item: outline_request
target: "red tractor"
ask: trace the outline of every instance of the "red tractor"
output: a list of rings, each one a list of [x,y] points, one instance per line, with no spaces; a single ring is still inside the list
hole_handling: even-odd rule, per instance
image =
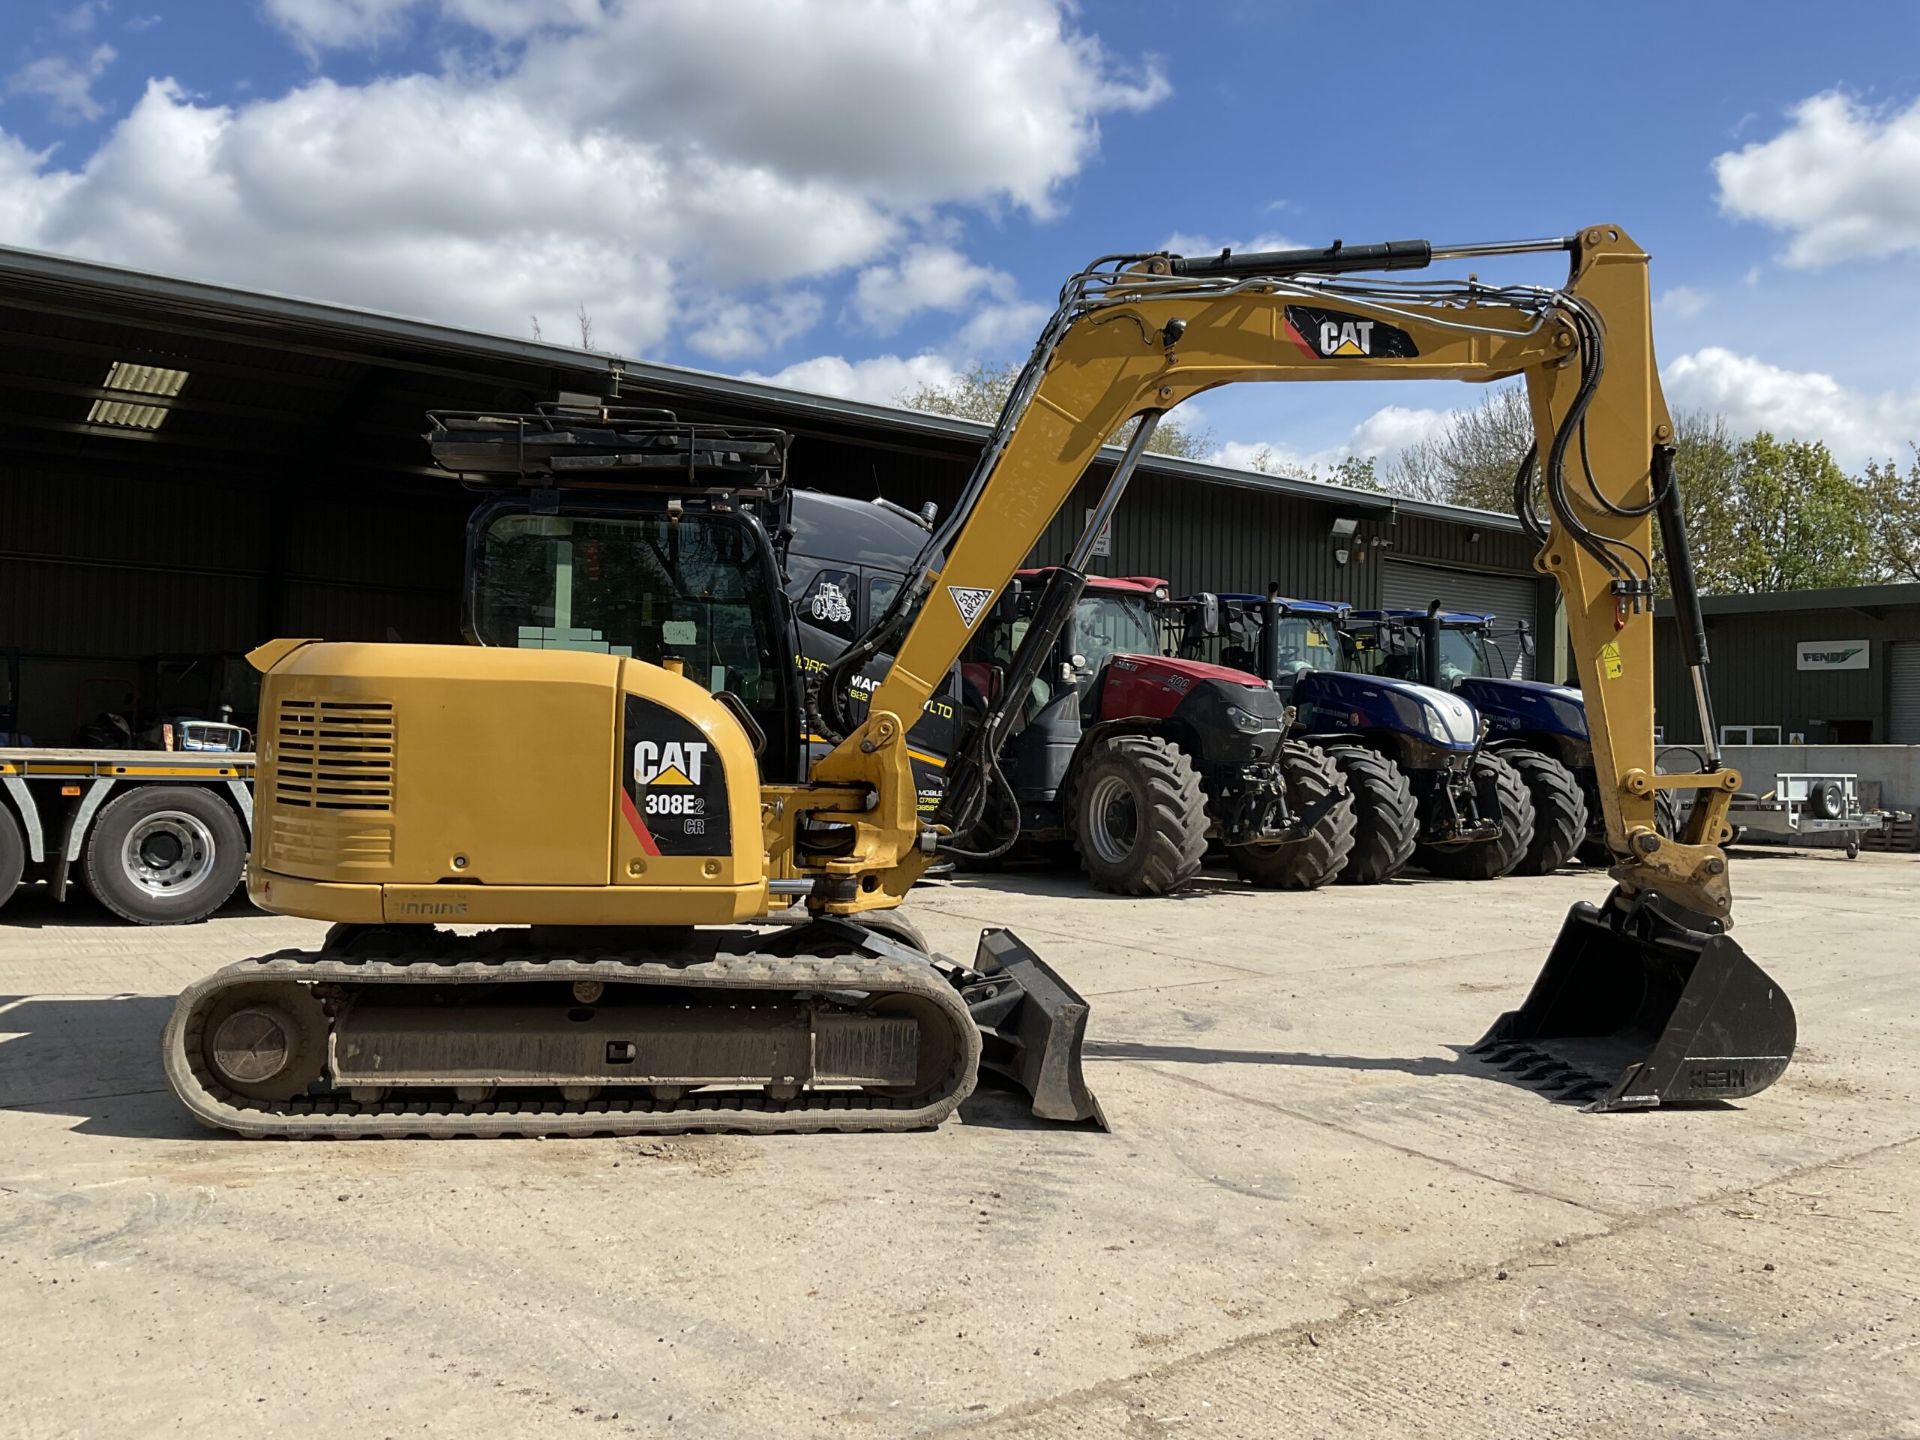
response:
[[[1256,886],[1287,889],[1317,889],[1340,873],[1354,842],[1354,817],[1346,788],[1330,758],[1319,747],[1287,738],[1290,715],[1269,683],[1237,670],[1166,655],[1160,609],[1169,591],[1159,579],[1088,577],[1051,655],[1020,667],[1033,673],[1024,695],[1005,693],[1023,635],[1063,571],[1024,570],[971,642],[962,662],[963,693],[969,710],[1006,728],[999,762],[1012,793],[1000,796],[1002,809],[1017,804],[1021,842],[1030,852],[1070,842],[1095,886],[1114,893],[1155,896],[1177,889],[1197,875],[1211,847]],[[1013,831],[1003,813],[979,827],[998,836]]]

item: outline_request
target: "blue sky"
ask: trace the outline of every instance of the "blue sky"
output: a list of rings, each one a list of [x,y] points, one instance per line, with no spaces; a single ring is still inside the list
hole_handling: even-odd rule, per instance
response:
[[[946,0],[622,4],[612,0],[95,0],[0,0],[0,241],[517,333],[571,341],[584,303],[601,347],[884,400],[909,383],[1023,351],[1063,276],[1098,253],[1168,244],[1513,238],[1618,221],[1654,254],[1659,348],[1674,402],[1724,409],[1736,425],[1825,437],[1849,465],[1920,440],[1920,370],[1911,340],[1920,292],[1920,7],[1776,4],[1613,4],[1597,29],[1588,10],[1535,4],[1468,7]],[[1250,387],[1205,398],[1202,417],[1231,461],[1264,444],[1302,467],[1354,450],[1387,455],[1475,397],[1454,387]],[[1536,260],[1501,273],[1550,280],[1554,267]]]

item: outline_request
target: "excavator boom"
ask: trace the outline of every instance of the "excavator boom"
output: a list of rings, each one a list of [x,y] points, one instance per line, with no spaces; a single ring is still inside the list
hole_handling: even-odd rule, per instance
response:
[[[530,626],[527,649],[271,642],[262,648],[262,755],[249,890],[266,908],[337,922],[326,946],[229,966],[183,993],[163,1042],[169,1079],[208,1123],[253,1135],[645,1133],[687,1129],[897,1129],[938,1123],[966,1098],[981,1067],[1013,1078],[1045,1119],[1098,1119],[1079,1066],[1088,1008],[1064,981],[1006,931],[986,931],[971,967],[930,954],[908,924],[888,915],[935,856],[1009,807],[998,758],[1016,704],[1074,606],[1093,549],[1161,417],[1195,394],[1245,381],[1524,380],[1539,442],[1515,481],[1516,508],[1565,599],[1617,884],[1602,906],[1576,905],[1529,998],[1489,1033],[1482,1052],[1520,1078],[1605,1108],[1748,1096],[1778,1078],[1793,1051],[1792,1006],[1730,938],[1726,808],[1739,779],[1709,751],[1699,773],[1662,775],[1653,761],[1652,526],[1658,515],[1708,736],[1706,662],[1651,340],[1647,258],[1618,227],[1596,226],[1561,239],[1444,247],[1417,242],[1246,255],[1105,257],[1069,280],[955,509],[927,541],[886,614],[827,669],[806,718],[835,744],[804,780],[777,775],[768,731],[751,713],[795,692],[764,670],[777,624],[748,623],[767,580],[765,531],[744,501],[775,492],[785,447],[760,434],[611,415],[468,416],[440,442],[543,484],[641,475],[630,515],[645,543],[629,575],[640,649],[560,610]],[[921,819],[908,730],[1102,446],[1133,427],[1082,540],[1050,579],[993,708],[953,758],[940,811]],[[1432,261],[1565,252],[1571,272],[1558,287],[1383,278]],[[551,553],[570,572],[573,540],[536,512],[501,553],[510,568]],[[850,677],[879,655],[892,657],[857,724],[846,711]],[[1661,790],[1694,795],[1684,834],[1663,838],[1653,818]],[[789,899],[809,916],[773,941],[752,928]],[[433,920],[514,928],[461,937],[434,929]]]
[[[1558,239],[1437,247],[1422,242],[1196,258],[1155,255],[1108,256],[1072,279],[1017,383],[965,495],[925,553],[938,554],[843,666],[897,639],[896,660],[866,714],[816,770],[819,779],[869,785],[881,800],[857,846],[842,864],[852,872],[899,866],[877,888],[898,895],[932,851],[902,847],[912,795],[899,738],[1101,447],[1131,423],[1135,431],[1082,540],[1027,635],[1022,655],[1044,654],[1090,553],[1159,417],[1189,398],[1228,383],[1523,379],[1539,440],[1516,478],[1516,510],[1540,545],[1535,565],[1559,584],[1587,711],[1616,888],[1603,907],[1577,907],[1532,996],[1487,1036],[1488,1054],[1567,1093],[1606,1107],[1750,1095],[1778,1078],[1792,1052],[1794,1021],[1787,997],[1723,933],[1731,919],[1726,810],[1740,778],[1710,751],[1698,773],[1660,774],[1653,739],[1653,525],[1658,518],[1707,734],[1713,735],[1701,628],[1673,466],[1674,430],[1659,384],[1653,346],[1647,257],[1619,227],[1600,225]],[[1551,251],[1567,254],[1570,274],[1559,287],[1341,277],[1423,267],[1435,258],[1484,258]],[[965,832],[992,802],[1003,716],[990,715],[952,775],[940,822]],[[1657,793],[1688,793],[1694,801],[1683,834],[1664,838],[1654,820]]]

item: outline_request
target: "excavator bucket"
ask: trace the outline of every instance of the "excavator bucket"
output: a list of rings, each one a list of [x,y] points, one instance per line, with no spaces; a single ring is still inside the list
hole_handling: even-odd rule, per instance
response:
[[[982,1067],[1005,1078],[1029,1095],[1035,1117],[1060,1122],[1093,1121],[1102,1131],[1108,1128],[1098,1103],[1089,1090],[1082,1069],[1082,1051],[1089,1009],[1085,1000],[1010,931],[996,928],[982,931],[973,968],[978,978],[964,988],[963,995],[983,1038]]]
[[[1797,1037],[1794,1009],[1785,993],[1725,932],[1690,927],[1652,896],[1625,900],[1617,891],[1604,908],[1576,903],[1524,1005],[1503,1015],[1471,1052],[1529,1085],[1595,1112],[1743,1098],[1765,1090],[1787,1069]]]

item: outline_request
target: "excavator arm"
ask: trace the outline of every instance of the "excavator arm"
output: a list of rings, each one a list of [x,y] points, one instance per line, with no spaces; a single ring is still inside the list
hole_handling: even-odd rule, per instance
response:
[[[1518,1051],[1518,1064],[1579,1076],[1630,1069],[1593,1098],[1612,1105],[1752,1094],[1784,1070],[1794,1027],[1786,997],[1722,934],[1730,915],[1726,809],[1740,778],[1713,753],[1702,640],[1673,468],[1673,426],[1659,387],[1653,347],[1647,257],[1621,228],[1601,225],[1549,240],[1433,248],[1423,242],[1196,258],[1155,255],[1108,256],[1068,282],[955,511],[927,544],[928,562],[872,631],[838,663],[847,669],[890,647],[895,657],[863,720],[816,766],[813,811],[854,828],[854,847],[827,867],[850,883],[825,889],[820,907],[845,914],[897,901],[946,839],[919,820],[904,733],[1102,447],[1132,421],[1135,431],[1066,573],[1080,574],[1158,419],[1190,397],[1239,381],[1525,380],[1538,441],[1516,479],[1516,509],[1541,546],[1534,564],[1559,584],[1587,711],[1616,889],[1604,908],[1578,907],[1532,998],[1487,1040]],[[1653,526],[1658,515],[1709,744],[1699,773],[1659,774],[1653,742]],[[1434,259],[1484,259],[1547,250],[1567,253],[1570,273],[1561,286],[1398,280],[1365,273],[1421,268]],[[966,829],[988,804],[1005,717],[991,714],[957,774],[938,829]],[[1675,1010],[1690,1007],[1697,1033],[1626,1067],[1543,1042],[1618,1040],[1628,1029],[1671,1040]],[[1655,823],[1655,795],[1661,790],[1695,792],[1684,834],[1663,838]],[[1043,604],[1021,652],[1029,664],[1048,649],[1073,596]],[[1763,1025],[1729,1028],[1728,1007],[1766,1015]],[[834,789],[860,802],[821,809]],[[1702,955],[1719,961],[1697,985]]]

